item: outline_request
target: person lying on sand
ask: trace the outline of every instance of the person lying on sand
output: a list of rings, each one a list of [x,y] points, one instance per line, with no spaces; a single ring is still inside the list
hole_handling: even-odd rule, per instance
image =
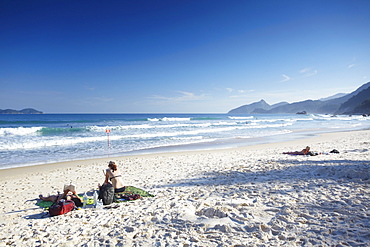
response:
[[[301,151],[287,152],[283,152],[283,154],[298,155],[308,155],[310,151],[310,147],[308,145],[306,148]]]
[[[77,194],[75,189],[73,190],[69,190],[71,189],[65,186],[63,193],[61,195],[58,191],[58,195],[52,195],[45,197],[44,196],[40,194],[39,197],[41,200],[46,201],[50,201],[54,203],[58,203],[61,199],[70,200],[74,201],[74,202],[77,207],[81,207],[83,204],[80,198]]]
[[[123,192],[125,189],[125,185],[124,187],[122,175],[118,167],[115,163],[114,161],[110,161],[108,167],[109,167],[105,172],[105,180],[103,184],[112,183],[113,186],[115,190],[115,193]],[[100,187],[100,183],[99,185],[99,189]]]

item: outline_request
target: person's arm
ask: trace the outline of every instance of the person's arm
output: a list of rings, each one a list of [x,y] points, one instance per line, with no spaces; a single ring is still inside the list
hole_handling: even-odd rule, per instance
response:
[[[58,194],[57,196],[56,203],[57,203],[62,199],[65,197],[66,193],[64,191],[62,194]]]
[[[108,170],[106,170],[105,173],[105,180],[103,184],[105,184],[109,183],[109,177]]]

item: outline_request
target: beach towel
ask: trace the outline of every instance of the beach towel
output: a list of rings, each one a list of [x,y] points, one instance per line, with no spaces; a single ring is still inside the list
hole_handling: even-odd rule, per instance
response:
[[[115,193],[114,203],[115,202],[120,202],[129,201],[131,200],[126,200],[120,197],[122,197],[131,195],[135,195],[136,194],[141,196],[139,197],[153,197],[155,196],[146,191],[142,189],[132,186],[126,186],[125,191],[123,192]],[[45,201],[39,200],[36,204],[36,205],[45,209],[48,210],[48,209],[52,204],[53,206],[53,202],[49,201]],[[89,197],[88,200],[87,205],[93,205],[94,203],[94,199]],[[78,196],[83,200],[83,194],[79,194]],[[136,195],[134,198],[137,197]]]
[[[50,201],[45,201],[41,200],[37,202],[36,205],[45,209],[48,210],[54,203]],[[87,203],[88,205],[92,205],[94,202],[92,198],[88,198],[88,202]],[[82,199],[83,199],[83,195],[77,195]]]

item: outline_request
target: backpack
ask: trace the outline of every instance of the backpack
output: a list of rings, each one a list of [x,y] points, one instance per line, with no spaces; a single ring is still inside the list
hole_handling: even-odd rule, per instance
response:
[[[103,201],[103,205],[108,205],[112,203],[114,199],[114,188],[112,184],[111,183],[107,183],[107,184],[102,185],[99,190],[98,200],[99,199],[101,199]]]
[[[80,198],[76,196],[77,197],[72,197],[71,199],[75,204],[76,207],[82,207],[83,205],[83,204]]]
[[[71,200],[63,200],[56,203],[54,204],[48,209],[50,216],[54,216],[61,215],[67,213],[71,211],[75,208],[75,203]]]

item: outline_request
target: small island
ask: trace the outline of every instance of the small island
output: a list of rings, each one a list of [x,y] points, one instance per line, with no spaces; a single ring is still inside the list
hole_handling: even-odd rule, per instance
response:
[[[30,108],[25,108],[27,109],[19,110],[21,111],[10,109],[6,109],[4,110],[0,109],[0,114],[43,114],[43,112]]]

